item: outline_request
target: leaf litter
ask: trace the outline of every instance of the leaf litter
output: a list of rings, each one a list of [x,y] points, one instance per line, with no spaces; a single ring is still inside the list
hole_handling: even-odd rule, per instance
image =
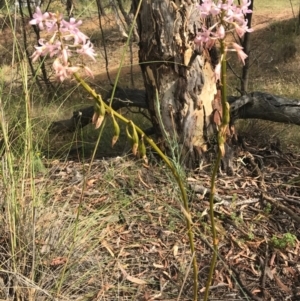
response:
[[[199,296],[203,296],[212,252],[212,244],[210,232],[209,208],[210,166],[187,176],[191,213],[183,212],[178,189],[170,173],[161,163],[153,162],[147,167],[128,156],[93,161],[89,172],[89,162],[82,163],[73,161],[63,162],[56,160],[46,162],[48,173],[35,178],[35,186],[40,203],[36,211],[35,238],[37,253],[40,259],[36,266],[40,272],[35,284],[41,289],[36,291],[36,299],[51,300],[43,291],[54,292],[57,281],[63,281],[59,300],[165,300],[192,300],[192,288],[191,255],[186,232],[184,214],[191,219],[195,234],[196,254],[199,267]],[[210,300],[300,300],[300,266],[299,262],[300,236],[299,224],[300,208],[300,185],[298,181],[300,166],[300,155],[274,152],[270,149],[257,147],[246,154],[242,151],[235,162],[236,169],[233,177],[219,173],[214,207],[219,243],[219,255],[213,280],[210,290]],[[3,246],[0,253],[3,263],[0,278],[5,285],[5,271],[10,270],[8,256]],[[282,249],[274,242],[274,236],[279,242],[294,236]],[[11,296],[2,292],[4,288],[0,288],[0,298],[10,300]],[[4,246],[8,242],[5,234],[1,239]],[[62,277],[63,269],[69,271]],[[25,204],[30,205],[30,197]]]

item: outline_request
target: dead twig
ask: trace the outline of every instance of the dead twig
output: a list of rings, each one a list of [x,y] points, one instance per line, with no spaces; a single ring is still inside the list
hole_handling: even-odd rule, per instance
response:
[[[276,207],[277,208],[283,211],[289,215],[292,219],[299,223],[300,223],[300,216],[299,216],[293,212],[293,211],[282,204],[280,203],[276,200],[270,196],[263,192],[261,196],[261,198],[266,200]]]

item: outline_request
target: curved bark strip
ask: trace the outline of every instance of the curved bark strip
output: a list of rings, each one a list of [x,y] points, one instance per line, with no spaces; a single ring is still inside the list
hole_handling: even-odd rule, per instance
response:
[[[151,1],[143,1],[138,20],[138,26],[140,38],[139,60],[143,74],[149,110],[156,133],[162,136],[166,142],[178,141],[183,147],[183,156],[188,160],[199,161],[202,152],[207,149],[207,126],[210,122],[210,116],[213,110],[212,105],[216,92],[214,73],[208,52],[194,49],[194,39],[202,24],[197,6],[189,1],[178,7],[170,0],[153,0]],[[133,0],[136,6],[138,0]],[[158,100],[155,92],[158,91]]]

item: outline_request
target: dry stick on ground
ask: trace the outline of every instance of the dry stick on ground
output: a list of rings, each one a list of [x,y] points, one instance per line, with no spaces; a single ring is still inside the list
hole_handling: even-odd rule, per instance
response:
[[[293,211],[277,201],[266,193],[264,192],[262,192],[261,196],[262,200],[264,199],[269,202],[277,208],[283,211],[288,214],[291,218],[300,224],[300,216],[299,216],[293,212]]]
[[[300,223],[300,217],[296,214],[290,209],[285,206],[267,194],[266,191],[265,187],[263,174],[260,170],[257,164],[254,162],[253,157],[250,153],[251,156],[249,157],[252,159],[250,163],[254,168],[255,166],[254,171],[259,177],[259,186],[262,190],[261,197],[262,201],[264,199],[268,201],[277,208],[285,212],[286,213],[293,219],[297,222]]]
[[[208,196],[210,193],[210,188],[207,188],[202,185],[196,184],[198,183],[193,183],[189,182],[190,189],[194,192],[192,193],[201,194],[204,196]],[[214,196],[214,199],[216,203],[217,201],[216,205],[223,205],[228,207],[231,206],[232,202],[232,196],[220,196],[220,195],[216,193]],[[250,198],[250,199],[239,201],[237,201],[233,204],[236,206],[241,206],[246,204],[250,204],[259,202],[259,199],[257,198]],[[227,200],[229,199],[230,201]]]
[[[266,299],[266,286],[265,288],[267,270],[268,266],[269,256],[269,247],[268,243],[266,243],[265,258],[264,262],[261,262],[261,263],[263,266],[263,273],[261,279],[261,287],[263,294],[263,295]]]
[[[300,201],[298,200],[292,199],[287,197],[283,195],[278,195],[278,198],[276,199],[283,199],[285,201],[296,204],[300,205]]]

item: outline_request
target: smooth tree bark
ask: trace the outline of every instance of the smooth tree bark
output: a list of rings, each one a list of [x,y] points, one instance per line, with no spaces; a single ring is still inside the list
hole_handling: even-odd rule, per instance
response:
[[[199,49],[193,44],[197,33],[203,25],[197,5],[192,1],[187,1],[178,7],[173,1],[165,0],[143,0],[137,22],[140,39],[139,48],[139,60],[142,70],[147,98],[147,104],[155,131],[169,148],[172,142],[177,142],[181,147],[183,157],[191,165],[197,164],[208,147],[207,141],[212,125],[214,110],[220,110],[219,97],[215,81],[214,68],[209,52],[204,49]],[[136,9],[140,0],[133,0],[133,5]]]

